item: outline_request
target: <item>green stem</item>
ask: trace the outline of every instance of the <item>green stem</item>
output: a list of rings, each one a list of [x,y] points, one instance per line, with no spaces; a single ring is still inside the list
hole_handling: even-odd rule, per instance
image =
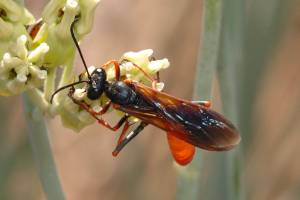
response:
[[[42,113],[45,113],[49,111],[49,107],[50,105],[48,101],[47,102],[45,98],[44,97],[44,93],[38,89],[35,88],[28,90],[27,93],[31,101],[35,106],[39,108]]]
[[[219,10],[220,20],[219,33],[221,33],[218,38],[218,45],[215,45],[214,58],[214,67],[217,66],[218,78],[220,85],[221,98],[223,105],[224,115],[236,124],[237,124],[236,93],[236,81],[235,72],[242,60],[243,34],[244,6],[243,1],[235,0],[231,0],[221,5]],[[229,152],[203,152],[202,167],[201,171],[202,175],[199,181],[199,198],[210,200],[229,200],[242,199],[241,191],[243,191],[240,182],[240,167],[241,161],[236,149]],[[210,49],[208,48],[203,50],[203,54]],[[211,86],[211,78],[210,76],[210,88]],[[205,93],[205,88],[201,91]],[[205,53],[209,55],[209,51]],[[204,78],[207,74],[203,74]],[[206,62],[204,59],[202,62]],[[203,87],[201,84],[199,87]]]
[[[30,141],[32,147],[34,159],[37,166],[40,179],[47,199],[52,200],[63,200],[65,199],[63,191],[55,165],[55,162],[52,154],[51,145],[49,139],[45,122],[42,114],[39,109],[34,106],[30,100],[29,96],[26,92],[23,96],[23,101],[25,113],[26,118],[29,129]]]
[[[237,77],[243,62],[244,54],[243,55],[244,41],[245,7],[244,1],[236,0],[232,0],[223,5],[223,11],[222,32],[219,53],[219,60],[217,72],[218,72],[218,78],[220,86],[221,98],[223,106],[223,110],[226,117],[230,119],[236,126],[239,125],[238,114],[238,105],[237,101],[239,93],[238,92],[238,85],[239,85]],[[243,161],[241,157],[242,153],[241,143],[240,146],[233,150],[225,153],[215,160],[212,164],[217,166],[215,169],[218,175],[214,177],[214,183],[218,190],[220,188],[225,188],[225,189],[223,194],[215,195],[213,199],[238,200],[244,199],[244,187],[242,179]],[[218,166],[215,162],[217,162]]]
[[[47,78],[44,84],[44,97],[49,103],[52,94],[54,93],[55,86],[56,70],[57,72],[56,68],[52,68],[48,70]]]
[[[200,52],[201,54],[200,63],[197,69],[196,75],[194,97],[195,100],[211,100],[211,95],[212,83],[218,61],[218,53],[220,34],[221,30],[222,8],[222,0],[204,0],[203,30],[202,43]],[[201,161],[200,156],[198,151],[193,160],[193,162],[186,167],[179,167],[177,170],[177,190],[176,197],[178,200],[189,199],[198,199],[202,194],[198,191],[201,186],[199,179],[200,175]]]
[[[196,70],[196,74],[194,94],[194,99],[198,101],[200,97],[203,100],[211,100],[211,92],[212,88],[213,80],[218,62],[218,52],[220,40],[221,27],[222,15],[222,1],[218,0],[205,0],[204,3],[203,26],[202,31],[203,29],[202,42],[201,49],[199,50],[200,56],[199,54],[200,61],[199,59],[199,64]]]

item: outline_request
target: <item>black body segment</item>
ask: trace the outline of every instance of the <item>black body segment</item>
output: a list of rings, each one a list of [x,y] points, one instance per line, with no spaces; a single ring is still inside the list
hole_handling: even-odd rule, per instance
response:
[[[176,98],[165,93],[157,91],[151,88],[141,84],[127,80],[125,83],[136,93],[138,98],[143,99],[144,102],[147,102],[146,106],[122,105],[116,105],[116,109],[120,110],[138,118],[146,122],[154,125],[168,132],[174,132],[177,137],[193,145],[207,150],[218,151],[229,150],[239,143],[240,139],[238,132],[231,122],[227,120],[221,115],[216,112],[198,104]]]
[[[105,92],[107,96],[113,103],[121,105],[131,105],[135,103],[136,101],[136,95],[135,91],[128,87],[125,83],[121,81],[117,81],[110,84],[107,84],[105,88]]]

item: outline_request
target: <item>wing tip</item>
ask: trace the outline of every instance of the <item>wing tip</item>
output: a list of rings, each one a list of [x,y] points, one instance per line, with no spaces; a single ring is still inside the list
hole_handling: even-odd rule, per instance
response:
[[[241,142],[241,138],[239,133],[237,132],[236,131],[235,135],[230,138],[230,142],[225,143],[227,144],[221,145],[219,144],[215,146],[212,146],[212,150],[215,151],[228,151],[236,147]]]

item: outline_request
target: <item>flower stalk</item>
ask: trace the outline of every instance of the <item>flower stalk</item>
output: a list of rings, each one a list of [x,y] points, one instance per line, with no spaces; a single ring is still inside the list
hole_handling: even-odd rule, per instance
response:
[[[202,27],[203,32],[201,49],[198,51],[202,54],[199,57],[199,64],[197,68],[196,74],[194,94],[194,100],[211,100],[211,95],[213,84],[213,79],[216,73],[216,69],[219,57],[218,58],[219,51],[218,53],[219,47],[221,30],[222,14],[222,8],[223,4],[221,0],[205,0],[204,3],[203,23],[203,29]],[[198,151],[194,158],[192,163],[185,167],[177,166],[177,184],[176,199],[180,200],[187,199],[193,200],[194,199],[199,199],[203,194],[200,188],[203,186],[203,181],[204,177],[202,176],[203,160],[203,156],[202,152]]]
[[[23,102],[25,114],[27,122],[29,129],[30,143],[33,151],[33,155],[38,171],[39,176],[47,199],[64,200],[65,196],[60,182],[54,159],[51,148],[51,144],[49,138],[44,118],[39,108],[38,109],[34,103],[29,99],[29,94],[25,93],[23,96]]]

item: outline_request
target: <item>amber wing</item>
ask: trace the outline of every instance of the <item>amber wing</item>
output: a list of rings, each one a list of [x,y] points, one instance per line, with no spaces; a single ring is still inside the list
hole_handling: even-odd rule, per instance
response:
[[[240,139],[240,136],[237,130],[231,122],[226,119],[220,114],[210,109],[204,108],[206,107],[184,100],[180,99],[138,83],[130,81],[126,81],[126,84],[134,90],[139,96],[140,100],[138,105],[124,106],[119,106],[117,109],[121,110],[146,122],[154,125],[168,132],[172,132],[177,137],[193,145],[207,150],[216,151],[220,151],[229,150],[239,143]]]

